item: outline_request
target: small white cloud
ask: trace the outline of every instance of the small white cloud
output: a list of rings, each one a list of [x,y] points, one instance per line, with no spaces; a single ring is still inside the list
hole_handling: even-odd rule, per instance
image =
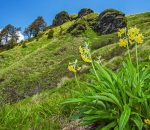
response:
[[[19,37],[17,42],[22,42],[20,41],[25,40],[25,38],[23,34],[19,31],[17,33]]]

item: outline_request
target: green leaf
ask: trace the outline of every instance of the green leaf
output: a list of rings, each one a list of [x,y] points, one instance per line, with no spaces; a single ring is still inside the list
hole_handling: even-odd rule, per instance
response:
[[[100,72],[102,76],[106,79],[112,84],[113,84],[113,82],[110,75],[107,71],[107,70],[103,65],[103,67],[99,64],[95,62],[94,63],[94,64],[98,70],[99,74]]]
[[[135,114],[131,116],[131,119],[135,124],[139,130],[142,130],[143,126],[143,122],[140,116],[138,115],[140,114]]]
[[[117,121],[114,121],[112,122],[100,129],[101,130],[110,130],[110,129],[115,127],[117,123],[115,122]]]
[[[123,111],[119,120],[119,130],[124,130],[125,127],[129,119],[131,111],[131,108],[127,105],[124,106],[124,111]]]
[[[100,106],[104,108],[105,109],[106,109],[106,105],[103,103],[105,102],[94,100],[92,103],[97,106]]]
[[[98,95],[94,96],[89,96],[86,98],[93,99],[94,99],[102,101],[110,102],[114,104],[116,104],[112,99],[106,96],[101,96]]]
[[[62,103],[62,104],[75,103],[79,103],[84,102],[86,101],[82,98],[71,98],[73,99],[69,99]]]
[[[115,95],[110,93],[102,93],[102,95],[104,95],[112,99],[117,106],[121,109],[122,109],[122,105],[121,104]]]

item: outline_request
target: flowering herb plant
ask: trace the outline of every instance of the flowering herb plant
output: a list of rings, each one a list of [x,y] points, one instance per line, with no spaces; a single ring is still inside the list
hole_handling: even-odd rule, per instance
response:
[[[72,103],[76,103],[79,110],[79,114],[82,121],[80,123],[84,125],[97,123],[97,130],[112,130],[110,129],[117,130],[141,130],[145,129],[146,130],[150,129],[150,81],[150,67],[145,68],[145,67],[139,65],[138,56],[138,46],[143,43],[143,36],[138,28],[134,27],[133,28],[127,29],[128,28],[119,29],[118,34],[119,38],[120,38],[119,42],[119,46],[127,48],[128,56],[127,60],[123,62],[123,66],[118,72],[114,72],[110,69],[106,67],[102,64],[100,64],[93,60],[91,56],[90,50],[87,44],[83,47],[79,47],[80,52],[82,60],[91,64],[92,66],[92,72],[86,77],[89,79],[88,82],[82,81],[78,82],[78,85],[82,88],[80,92],[78,97],[67,100],[64,104]],[[135,50],[136,60],[136,64],[132,61],[129,46],[134,43],[136,48]],[[74,71],[68,67],[68,69],[75,73],[78,68],[74,67]]]

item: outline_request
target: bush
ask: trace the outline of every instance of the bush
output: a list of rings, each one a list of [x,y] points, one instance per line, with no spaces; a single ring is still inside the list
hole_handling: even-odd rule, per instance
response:
[[[40,32],[40,34],[39,32],[36,38],[37,42],[44,34],[44,32]]]
[[[64,29],[63,30],[62,26],[60,26],[59,36],[63,35]]]
[[[26,48],[27,47],[26,42],[22,42],[22,44],[21,42],[22,48]]]
[[[49,39],[53,38],[54,34],[54,30],[52,28],[48,33],[48,37],[47,38]]]
[[[44,32],[50,29],[52,29],[52,25],[50,26],[48,26],[43,29]]]
[[[28,38],[27,41],[27,42],[31,42],[34,41],[34,37],[30,37],[32,38]]]

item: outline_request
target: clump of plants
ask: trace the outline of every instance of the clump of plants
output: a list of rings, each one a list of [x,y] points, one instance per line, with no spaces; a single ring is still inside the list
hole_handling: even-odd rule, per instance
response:
[[[40,37],[41,39],[44,34],[43,32],[39,32],[36,38],[37,41],[39,41]]]
[[[143,130],[150,130],[150,68],[149,66],[146,68],[139,63],[138,56],[138,48],[142,45],[144,36],[140,32],[140,30],[135,27],[129,29],[125,28],[123,29],[119,29],[118,34],[119,38],[120,38],[119,42],[119,46],[127,48],[127,57],[123,64],[122,68],[116,72],[114,72],[110,69],[106,67],[101,62],[99,63],[93,60],[91,55],[90,50],[87,43],[84,47],[79,47],[81,57],[84,61],[92,66],[91,73],[87,77],[87,81],[79,81],[77,77],[77,72],[81,69],[78,65],[77,59],[74,63],[69,63],[68,69],[75,74],[75,77],[77,84],[80,88],[80,90],[77,97],[67,100],[64,104],[72,103],[76,104],[79,111],[78,115],[81,120],[81,124],[84,125],[96,124],[98,130],[138,130],[136,129]],[[135,56],[136,61],[134,62],[132,61],[129,46],[134,44],[135,48]]]
[[[52,29],[50,29],[48,33],[47,39],[49,39],[53,38],[54,34],[54,30]]]
[[[22,48],[26,48],[27,46],[25,41],[21,41],[21,43],[20,43],[22,47]]]

